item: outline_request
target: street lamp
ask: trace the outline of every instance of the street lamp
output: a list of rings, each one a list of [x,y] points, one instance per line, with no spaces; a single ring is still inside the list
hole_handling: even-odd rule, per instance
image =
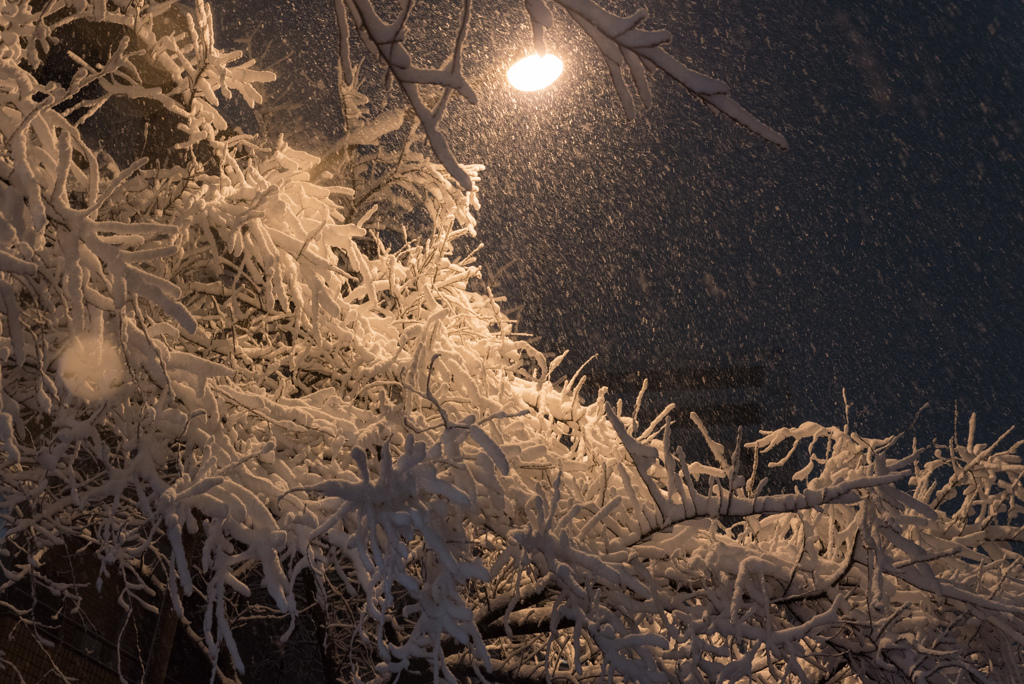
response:
[[[563,62],[553,54],[549,53],[542,57],[536,54],[531,55],[521,60],[508,69],[507,76],[509,83],[518,90],[527,92],[540,90],[552,84],[561,74],[563,70]]]

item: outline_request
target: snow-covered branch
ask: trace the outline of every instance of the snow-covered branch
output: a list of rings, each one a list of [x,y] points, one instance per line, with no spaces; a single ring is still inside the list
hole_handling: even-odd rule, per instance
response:
[[[787,149],[788,143],[783,136],[761,122],[731,99],[728,88],[723,82],[699,73],[687,67],[664,48],[671,42],[671,35],[665,30],[648,31],[639,27],[648,17],[647,9],[641,9],[626,17],[616,16],[591,0],[548,0],[565,9],[572,18],[587,34],[604,57],[617,93],[628,118],[635,117],[635,102],[624,78],[628,70],[637,94],[645,107],[652,107],[652,97],[647,80],[648,73],[663,72],[682,86],[692,95],[712,110],[724,114],[759,136],[783,149]],[[543,28],[550,19],[550,12],[538,12],[533,8],[546,0],[532,0],[528,5],[536,36],[542,36],[537,41],[538,52],[543,54]]]
[[[346,37],[348,17],[352,20],[365,47],[387,66],[389,82],[393,78],[402,89],[420,122],[433,151],[446,170],[466,192],[474,188],[468,173],[456,162],[445,136],[437,127],[445,112],[450,93],[455,91],[472,104],[476,104],[477,96],[461,72],[464,46],[473,10],[471,0],[463,0],[461,23],[452,52],[443,68],[433,69],[413,66],[412,59],[404,44],[407,20],[415,5],[415,0],[402,1],[400,14],[390,25],[380,18],[372,0],[336,0],[336,10],[341,33],[340,48],[342,52],[341,61],[343,65],[350,65],[349,47]],[[443,90],[435,105],[429,107],[423,100],[424,94],[420,86],[440,86]],[[352,84],[351,70],[351,66],[343,71],[346,82]]]

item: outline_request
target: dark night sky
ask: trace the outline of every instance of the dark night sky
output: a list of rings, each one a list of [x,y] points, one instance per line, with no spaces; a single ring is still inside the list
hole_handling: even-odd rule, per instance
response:
[[[503,81],[504,68],[529,49],[530,34],[519,2],[478,3],[468,74],[483,104],[456,108],[449,124],[459,159],[485,163],[479,232],[490,277],[544,350],[571,349],[574,365],[597,353],[594,369],[644,371],[737,351],[781,350],[798,419],[842,424],[842,387],[853,404],[854,427],[864,433],[893,432],[906,426],[923,403],[932,402],[927,435],[946,439],[952,431],[952,403],[979,414],[982,438],[990,439],[1012,424],[1024,425],[1024,291],[1020,262],[1024,238],[1024,3],[1000,0],[965,3],[868,2],[655,2],[650,23],[676,35],[670,51],[690,66],[725,80],[739,103],[790,139],[785,153],[707,110],[662,76],[654,77],[655,108],[626,123],[602,64],[563,14],[548,47],[566,59],[566,73],[555,86],[538,94],[511,93]],[[281,3],[268,23],[301,55],[308,76],[333,82],[333,22],[327,2],[317,11]],[[284,29],[305,20],[320,27],[296,37]],[[328,103],[320,102],[305,119],[328,121]],[[224,25],[241,20],[227,12]]]

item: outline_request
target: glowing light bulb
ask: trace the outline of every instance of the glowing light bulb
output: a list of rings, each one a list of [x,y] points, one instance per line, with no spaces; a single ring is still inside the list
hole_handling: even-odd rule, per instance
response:
[[[510,84],[518,90],[528,92],[542,89],[552,84],[561,74],[563,70],[563,63],[559,58],[549,52],[543,57],[533,54],[519,61],[508,70],[507,77]]]
[[[98,401],[112,396],[123,382],[126,374],[125,364],[118,349],[108,341],[96,336],[85,336],[74,339],[62,354],[59,364],[59,373],[64,383],[70,391],[79,397],[88,401]]]

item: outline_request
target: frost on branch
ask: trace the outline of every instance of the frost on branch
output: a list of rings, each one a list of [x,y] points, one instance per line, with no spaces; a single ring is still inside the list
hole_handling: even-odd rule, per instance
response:
[[[648,73],[663,72],[714,112],[723,114],[762,138],[786,150],[787,140],[741,107],[731,98],[727,84],[688,68],[665,49],[672,35],[664,30],[649,31],[639,27],[649,14],[644,8],[624,18],[613,14],[593,0],[525,0],[525,6],[532,25],[536,52],[542,56],[546,53],[545,30],[552,28],[554,21],[551,5],[559,7],[584,31],[604,58],[615,89],[628,119],[635,118],[636,108],[634,96],[626,82],[627,72],[642,104],[649,109],[653,101],[648,82]],[[353,84],[353,71],[349,40],[351,22],[367,51],[385,66],[387,83],[397,82],[419,120],[435,154],[448,173],[467,191],[473,186],[454,158],[445,135],[438,128],[452,94],[457,93],[474,105],[477,97],[461,71],[466,43],[474,8],[471,0],[462,0],[461,20],[449,54],[440,68],[428,68],[414,64],[415,56],[405,46],[410,20],[416,5],[415,0],[399,0],[397,17],[390,23],[381,18],[376,0],[335,0],[339,34],[340,78],[347,84]]]
[[[1022,470],[1017,444],[977,444],[973,418],[967,442],[920,446],[901,437],[879,440],[812,423],[776,431],[732,453],[710,439],[701,461],[673,446],[667,410],[648,427],[599,396],[592,404],[579,399],[585,376],[555,384],[558,365],[516,336],[498,298],[480,291],[473,257],[476,199],[423,154],[424,133],[395,113],[369,120],[355,78],[340,89],[351,115],[348,136],[321,157],[227,130],[215,106],[256,72],[216,49],[205,4],[178,29],[145,32],[171,4],[7,3],[0,33],[0,481],[0,612],[46,648],[53,620],[78,615],[91,592],[107,591],[128,626],[170,621],[209,656],[214,681],[255,680],[247,626],[259,617],[279,640],[313,628],[327,668],[343,681],[819,681],[1011,681],[1022,666],[1024,571],[1021,566]],[[84,122],[136,100],[154,102],[182,119],[178,155],[121,162],[88,136]],[[122,27],[104,62],[87,62],[60,80],[41,82],[54,27],[84,20]],[[119,643],[123,678],[158,663]],[[764,474],[785,464],[793,491],[766,491]],[[167,73],[160,86],[142,76],[144,57]],[[392,235],[416,219],[420,229],[396,248]],[[18,666],[3,642],[4,678]],[[405,136],[398,147],[380,145],[381,134]]]

